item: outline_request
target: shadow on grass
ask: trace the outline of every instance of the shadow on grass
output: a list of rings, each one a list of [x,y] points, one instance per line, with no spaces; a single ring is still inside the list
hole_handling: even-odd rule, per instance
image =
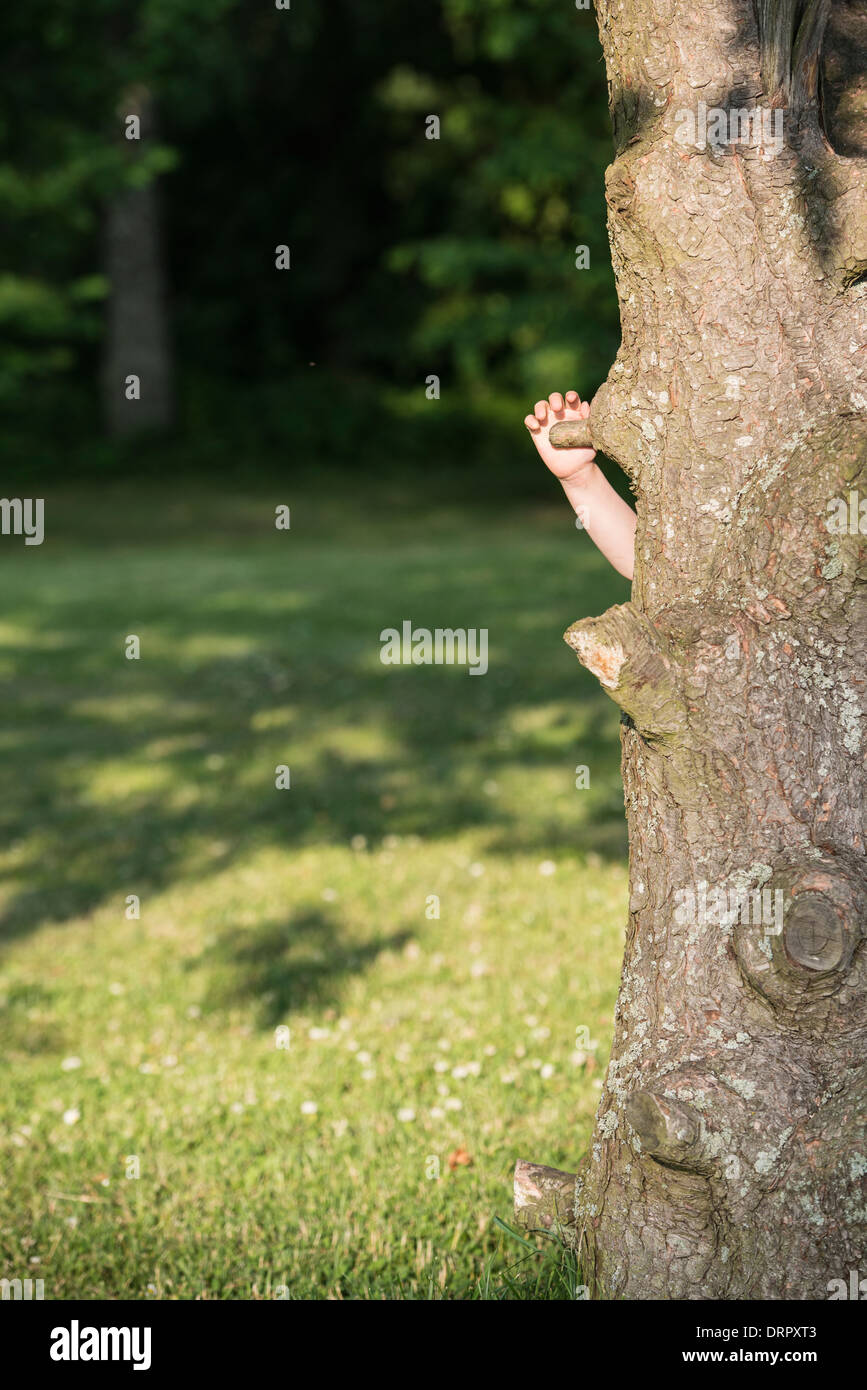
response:
[[[385,951],[401,951],[412,937],[412,931],[403,930],[362,942],[346,937],[336,919],[324,910],[311,910],[291,916],[284,922],[261,923],[254,932],[237,928],[222,933],[208,950],[187,968],[207,968],[210,984],[205,999],[205,1007],[223,1009],[258,1000],[260,1026],[272,1027],[284,1022],[288,1014],[312,1007],[324,1008],[339,1002],[341,984],[351,976],[361,972]]]
[[[460,530],[433,544],[407,534],[379,536],[368,519],[357,545],[272,532],[256,542],[197,537],[126,551],[63,550],[6,554],[0,565],[5,597],[0,658],[6,676],[0,828],[8,850],[0,877],[5,896],[0,936],[8,941],[48,922],[61,922],[117,901],[120,919],[126,894],[153,895],[174,884],[199,883],[265,847],[347,846],[359,834],[371,845],[394,832],[440,842],[469,829],[485,832],[487,854],[589,852],[620,860],[625,852],[617,711],[560,641],[565,626],[581,613],[600,611],[626,591],[575,533],[466,517]],[[408,618],[417,626],[488,627],[490,669],[482,679],[457,668],[382,666],[379,632]],[[320,935],[325,963],[262,989],[317,991],[353,957],[363,969],[366,955],[343,951],[336,926],[323,917],[292,920],[301,940]],[[124,639],[133,632],[141,638],[141,659],[125,660]],[[574,768],[590,766],[591,789],[574,791]],[[275,789],[275,768],[291,766],[291,791]],[[287,928],[264,927],[265,955]],[[259,947],[238,946],[255,975]]]

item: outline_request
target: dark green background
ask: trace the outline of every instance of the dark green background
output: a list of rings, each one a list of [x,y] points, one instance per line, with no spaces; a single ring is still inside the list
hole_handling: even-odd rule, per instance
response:
[[[360,468],[373,477],[423,466],[428,478],[515,489],[541,492],[550,482],[529,463],[519,419],[539,395],[573,386],[590,396],[607,371],[618,342],[617,309],[606,239],[602,173],[611,151],[603,66],[593,13],[560,0],[296,0],[283,12],[269,0],[51,0],[7,11],[0,23],[0,214],[5,249],[0,284],[0,393],[7,471],[46,481],[58,476],[218,474]],[[104,208],[127,176],[118,153],[118,97],[131,82],[146,82],[157,102],[160,142],[148,166],[161,191],[179,416],[171,437],[118,444],[104,438],[98,386],[106,293],[100,242]],[[433,372],[442,382],[440,402],[425,400],[424,379]],[[275,270],[274,248],[291,246],[292,270]],[[441,140],[425,139],[425,117],[440,116]],[[575,246],[590,247],[590,269],[575,269]]]

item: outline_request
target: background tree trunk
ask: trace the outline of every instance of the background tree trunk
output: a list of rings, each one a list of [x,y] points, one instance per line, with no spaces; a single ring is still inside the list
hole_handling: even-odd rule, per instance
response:
[[[617,153],[606,180],[611,245],[621,307],[622,348],[590,411],[594,439],[630,476],[637,494],[638,526],[633,601],[571,628],[566,638],[623,711],[623,772],[630,832],[630,913],[613,1049],[592,1143],[577,1180],[576,1219],[588,1279],[598,1296],[637,1298],[827,1298],[829,1280],[847,1280],[865,1254],[867,963],[865,956],[864,733],[867,626],[863,532],[828,530],[831,500],[867,497],[864,350],[867,317],[863,65],[851,58],[864,37],[864,4],[838,4],[829,30],[823,0],[718,0],[597,0]],[[676,138],[684,114],[701,103],[727,111],[760,103],[783,109],[785,142],[779,153],[744,144],[700,150]],[[829,144],[817,98],[820,68],[826,74]],[[719,889],[736,911],[720,911]],[[779,889],[785,917],[773,917]]]
[[[106,208],[104,234],[106,274],[110,283],[103,374],[104,413],[109,433],[118,436],[165,429],[171,424],[173,412],[172,369],[160,227],[159,204],[156,178],[150,178],[144,185],[127,187]],[[137,115],[141,123],[141,139],[128,141],[121,132],[126,155],[131,163],[141,162],[154,135],[154,103],[146,89],[138,85],[126,92],[117,113],[121,124],[128,115]],[[125,382],[133,374],[140,380],[140,398],[128,399]]]

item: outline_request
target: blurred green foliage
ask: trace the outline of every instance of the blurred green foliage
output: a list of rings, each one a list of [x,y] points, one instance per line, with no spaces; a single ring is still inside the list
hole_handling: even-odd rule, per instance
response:
[[[385,454],[447,459],[468,440],[497,467],[512,436],[503,432],[504,410],[521,448],[515,415],[540,395],[572,385],[589,395],[606,372],[620,336],[606,236],[602,173],[611,153],[603,67],[593,14],[554,0],[448,0],[419,7],[397,0],[295,0],[287,11],[264,0],[144,0],[133,8],[116,0],[46,0],[41,6],[6,10],[0,24],[0,212],[6,245],[0,276],[0,400],[10,463],[123,469],[133,456],[101,442],[98,385],[105,294],[100,233],[104,207],[130,177],[159,179],[180,413],[172,466],[219,468],[242,467],[246,448],[255,448],[262,468],[290,453],[296,466],[355,457],[379,467]],[[131,171],[122,150],[122,92],[141,82],[155,97],[160,137],[143,167]],[[438,375],[443,397],[435,408],[424,399],[425,377]],[[145,469],[167,457],[163,446],[133,454]],[[291,246],[292,271],[275,270],[274,247]],[[440,139],[425,138],[428,116],[440,117]],[[578,245],[589,247],[589,269],[574,265]]]

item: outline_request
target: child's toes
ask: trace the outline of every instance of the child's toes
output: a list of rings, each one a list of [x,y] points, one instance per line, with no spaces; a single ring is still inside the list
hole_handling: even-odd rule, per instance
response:
[[[525,417],[524,422],[526,426],[531,433],[536,433],[540,431],[541,427],[540,423],[534,414],[530,414]]]
[[[543,400],[536,403],[534,409],[534,413],[541,426],[546,423],[548,412],[548,402]]]
[[[577,392],[573,390],[566,393],[565,401],[568,409],[577,409],[580,404],[580,398]]]
[[[586,401],[581,405],[580,415],[581,414],[583,418],[588,418],[590,414],[590,403]]]
[[[557,392],[550,394],[549,401],[552,409],[557,416],[562,418],[564,407],[563,397]]]

